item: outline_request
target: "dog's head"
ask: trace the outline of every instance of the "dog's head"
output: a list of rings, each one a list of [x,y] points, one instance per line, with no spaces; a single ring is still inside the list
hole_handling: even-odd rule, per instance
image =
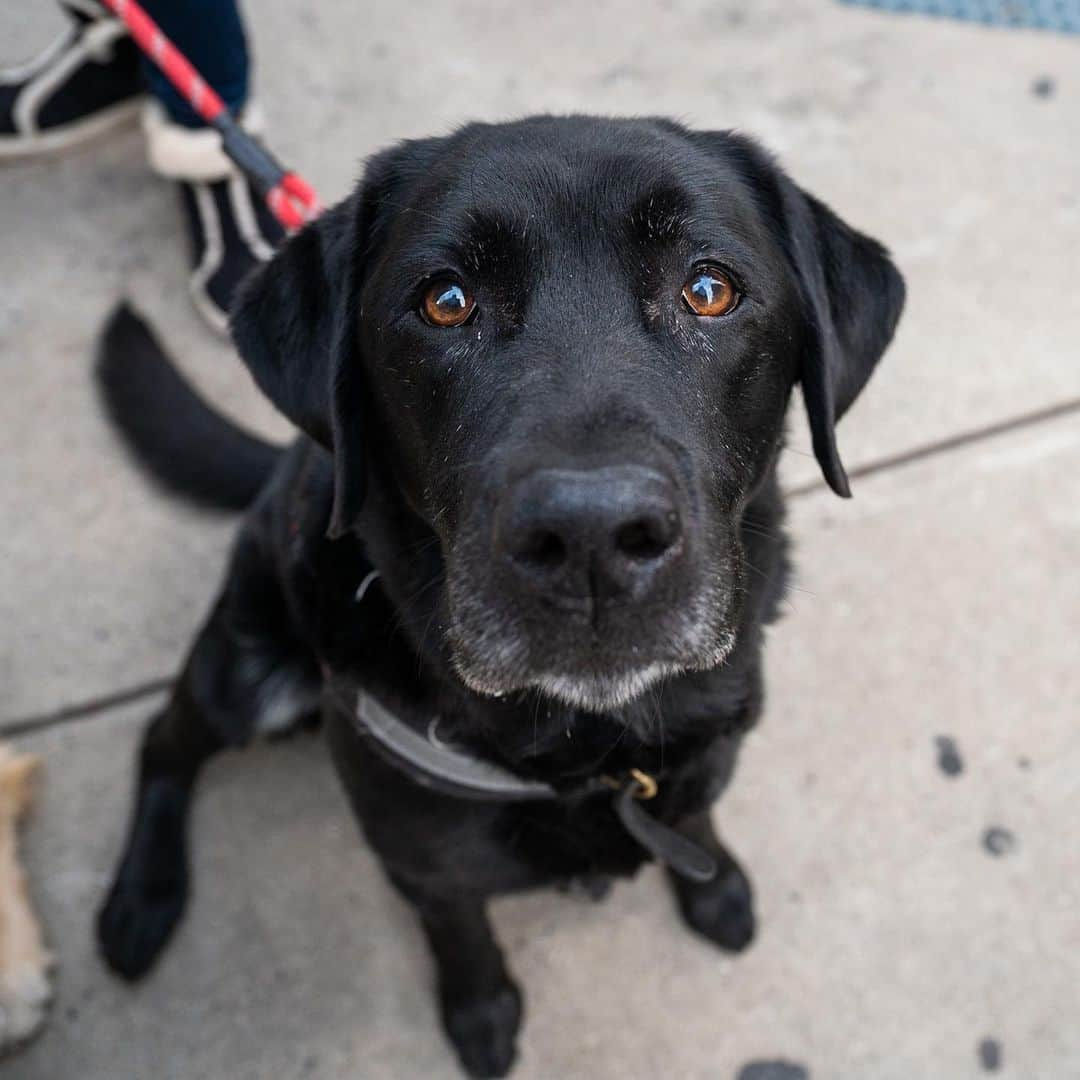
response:
[[[792,385],[801,382],[818,461],[833,490],[849,494],[833,427],[864,385],[891,337],[903,303],[903,281],[883,250],[800,189],[750,140],[728,133],[694,133],[664,121],[542,117],[511,124],[470,126],[447,138],[409,142],[373,158],[357,193],[299,234],[249,282],[234,315],[234,339],[260,386],[287,416],[335,454],[335,495],[331,532],[343,533],[357,522],[373,454],[413,512],[437,534],[445,568],[444,613],[454,665],[470,688],[492,695],[532,686],[578,707],[601,711],[627,703],[662,675],[719,665],[734,643],[745,568],[739,537],[740,515],[773,466]]]

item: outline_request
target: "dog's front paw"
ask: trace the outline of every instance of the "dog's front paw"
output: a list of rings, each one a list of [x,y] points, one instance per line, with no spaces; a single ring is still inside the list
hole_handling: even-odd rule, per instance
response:
[[[134,980],[146,974],[162,950],[180,919],[186,903],[187,889],[186,873],[176,867],[167,875],[152,876],[124,864],[98,917],[97,934],[103,955],[110,968],[125,979]]]
[[[520,989],[508,979],[492,994],[477,998],[443,1000],[443,1018],[445,1029],[458,1054],[462,1066],[471,1077],[484,1078],[506,1076],[516,1058],[516,1038],[522,1015],[522,1000]]]
[[[35,962],[25,964],[16,970],[0,972],[0,1053],[21,1044],[37,1033],[44,1021],[52,994],[47,975],[48,960],[43,957],[39,963]]]
[[[740,952],[750,944],[755,934],[755,923],[752,888],[748,878],[737,864],[731,862],[722,866],[716,877],[705,883],[690,882],[671,872],[671,879],[683,919],[690,928],[726,951]]]

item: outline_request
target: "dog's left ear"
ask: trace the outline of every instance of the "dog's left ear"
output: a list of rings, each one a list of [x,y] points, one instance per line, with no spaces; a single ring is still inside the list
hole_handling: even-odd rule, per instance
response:
[[[801,362],[800,376],[815,456],[831,489],[843,497],[851,496],[848,479],[837,449],[835,424],[861,392],[890,341],[904,304],[905,282],[882,245],[848,226],[820,201],[802,190],[781,173],[780,188],[790,257],[798,274],[813,335]]]
[[[904,280],[881,244],[849,227],[826,206],[794,183],[764,149],[751,139],[734,132],[692,132],[668,122],[660,126],[685,134],[696,144],[721,157],[742,175],[778,236],[796,274],[811,333],[800,362],[799,375],[810,426],[814,451],[827,483],[839,496],[850,497],[848,480],[837,449],[835,425],[865,385],[891,339],[905,300]]]

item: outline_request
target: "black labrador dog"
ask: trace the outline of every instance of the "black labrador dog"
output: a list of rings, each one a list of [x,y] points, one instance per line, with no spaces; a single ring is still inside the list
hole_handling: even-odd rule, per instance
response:
[[[721,949],[740,950],[754,934],[750,883],[713,832],[708,807],[730,778],[741,738],[762,709],[761,640],[785,587],[786,562],[776,465],[792,386],[801,384],[817,459],[831,488],[849,494],[833,426],[858,395],[889,342],[904,302],[903,281],[884,250],[794,184],[752,140],[727,132],[693,132],[665,120],[536,117],[403,144],[373,157],[356,192],[294,237],[248,281],[232,317],[234,341],[259,386],[303,434],[287,452],[262,445],[218,418],[181,382],[141,323],[127,312],[116,315],[104,340],[100,369],[113,417],[160,480],[206,502],[249,507],[222,590],[166,705],[144,736],[130,838],[97,926],[106,961],[120,974],[135,979],[153,964],[181,916],[188,889],[185,829],[194,780],[211,754],[322,713],[333,760],[364,831],[397,891],[414,905],[433,952],[444,1028],[470,1075],[503,1076],[512,1064],[523,1005],[484,911],[489,897],[513,890],[583,881],[595,892],[653,857],[666,861],[682,918]]]

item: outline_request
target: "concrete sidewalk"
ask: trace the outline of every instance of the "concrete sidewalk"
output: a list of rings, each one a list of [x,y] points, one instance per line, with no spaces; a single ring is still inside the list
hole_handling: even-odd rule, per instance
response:
[[[881,466],[857,483],[853,504],[812,489],[792,502],[800,586],[769,641],[770,709],[716,818],[755,877],[761,938],[743,958],[722,958],[683,933],[655,871],[619,888],[603,909],[544,894],[498,904],[495,918],[530,1002],[517,1077],[735,1077],[750,1064],[786,1061],[817,1079],[979,1076],[981,1040],[1000,1046],[1002,1075],[1060,1080],[1080,1075],[1080,663],[1080,306],[1073,287],[1080,241],[1080,40],[886,16],[808,0],[525,7],[466,2],[452,9],[336,1],[310,11],[279,2],[248,6],[276,146],[331,198],[344,193],[365,154],[396,138],[539,109],[674,114],[697,126],[738,127],[762,137],[805,185],[892,247],[909,281],[910,307],[882,370],[839,433],[848,466]],[[133,294],[205,392],[258,430],[285,436],[232,355],[187,310],[177,212],[170,193],[148,175],[134,133],[52,163],[4,168],[0,257],[0,509],[5,525],[0,591],[0,726],[47,759],[40,807],[25,840],[35,893],[60,962],[58,1000],[44,1037],[0,1069],[17,1080],[456,1076],[433,1014],[426,957],[415,929],[358,840],[317,739],[266,747],[214,764],[201,795],[195,828],[196,895],[187,922],[156,976],[134,991],[107,979],[91,948],[90,923],[123,835],[133,742],[213,592],[233,525],[166,500],[145,486],[103,421],[87,374],[95,331],[120,293]],[[0,62],[20,59],[47,39],[54,13],[39,4],[11,29],[0,15]],[[798,412],[784,476],[798,490],[816,479]],[[964,770],[949,777],[937,762],[941,735],[956,742]],[[745,1071],[745,1080],[798,1075]],[[925,447],[914,464],[888,462]]]

